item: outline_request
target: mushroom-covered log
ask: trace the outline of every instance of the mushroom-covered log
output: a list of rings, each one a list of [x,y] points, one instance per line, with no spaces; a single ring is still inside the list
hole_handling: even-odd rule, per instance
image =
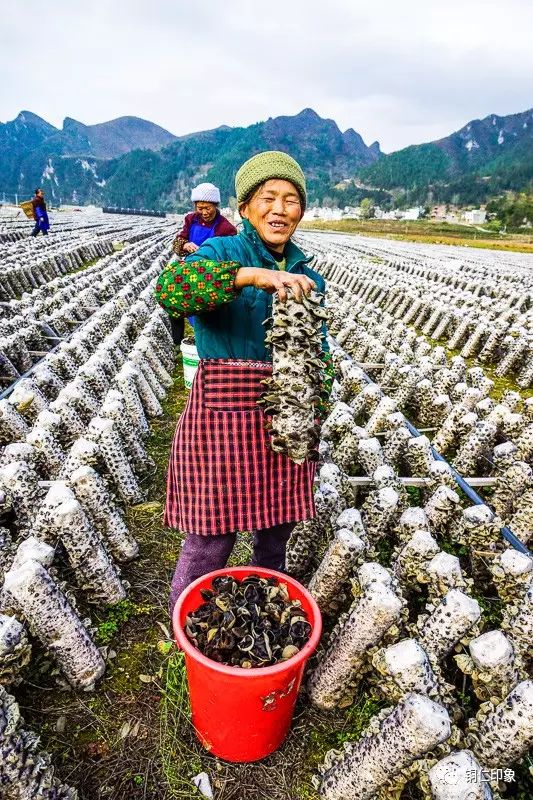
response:
[[[321,304],[322,297],[315,293],[302,296],[302,302],[297,302],[289,289],[285,304],[274,296],[272,327],[265,339],[272,348],[273,364],[272,378],[268,382],[268,391],[261,401],[267,414],[272,415],[271,432],[271,446],[274,451],[286,454],[297,463],[303,463],[304,459],[316,457],[319,436],[316,423],[317,409],[323,389],[324,364],[321,358],[322,350],[322,324],[327,315]]]
[[[68,681],[76,688],[92,688],[97,680],[104,674],[105,666],[102,656],[91,639],[87,630],[57,585],[43,566],[35,561],[27,561],[21,567],[6,574],[4,582],[4,589],[10,600],[26,619],[33,635],[40,639],[54,656]]]
[[[378,644],[383,636],[399,620],[403,602],[391,589],[382,584],[376,583],[370,585],[364,593],[353,605],[351,610],[339,624],[337,631],[333,635],[329,646],[318,666],[309,679],[308,690],[312,703],[323,709],[333,708],[337,705],[348,705],[361,678],[362,668],[369,648]]]
[[[335,761],[335,755],[324,764],[326,768],[320,784],[320,796],[327,800],[371,800],[381,787],[416,760],[449,738],[451,731],[450,719],[445,709],[425,696],[412,693],[405,696],[391,713],[380,722],[379,732],[364,736],[358,742],[348,745],[344,753]]]

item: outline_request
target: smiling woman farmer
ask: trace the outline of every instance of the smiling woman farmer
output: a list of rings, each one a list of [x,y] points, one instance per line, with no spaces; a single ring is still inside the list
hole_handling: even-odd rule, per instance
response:
[[[271,315],[272,293],[284,301],[289,286],[298,300],[314,288],[323,293],[324,280],[308,266],[310,259],[290,240],[305,210],[306,190],[304,174],[296,161],[285,153],[273,151],[258,154],[243,164],[236,175],[236,193],[244,228],[238,236],[209,239],[182,263],[171,263],[160,277],[156,290],[159,302],[173,316],[196,315],[195,340],[201,359],[188,403],[177,425],[169,466],[165,525],[187,533],[172,583],[170,609],[185,586],[205,573],[224,567],[235,543],[237,531],[254,531],[252,565],[284,570],[286,543],[296,522],[314,516],[313,491],[314,463],[295,464],[285,455],[272,452],[264,425],[265,417],[257,402],[264,388],[261,382],[272,373],[271,356],[265,344],[265,322]],[[323,345],[325,368],[329,363],[324,329]]]

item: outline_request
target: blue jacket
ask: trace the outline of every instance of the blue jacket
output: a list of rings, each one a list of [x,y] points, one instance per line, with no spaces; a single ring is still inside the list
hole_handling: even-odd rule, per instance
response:
[[[40,230],[49,230],[50,227],[48,215],[46,209],[43,210],[41,207],[37,206],[35,209],[36,221],[39,226]]]
[[[251,286],[245,286],[235,299],[204,314],[195,312],[195,340],[200,357],[212,359],[241,359],[261,361],[272,361],[272,356],[264,342],[266,330],[263,323],[272,315],[272,296],[265,291]],[[186,262],[193,263],[200,260],[227,261],[237,262],[240,266],[264,268],[278,270],[278,265],[251,224],[244,219],[243,230],[236,236],[209,238],[197,251],[186,258]],[[314,281],[319,292],[324,293],[325,283],[322,277],[308,266],[314,257],[308,257],[290,240],[285,247],[286,272],[306,275]],[[323,350],[327,352],[326,329],[323,325]]]

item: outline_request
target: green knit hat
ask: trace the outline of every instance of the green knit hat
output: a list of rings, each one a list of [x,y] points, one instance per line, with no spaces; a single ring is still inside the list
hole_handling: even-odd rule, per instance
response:
[[[236,197],[239,204],[245,202],[256,188],[269,179],[281,179],[289,181],[294,184],[300,196],[303,211],[306,205],[306,189],[305,176],[298,162],[289,155],[280,151],[266,151],[253,156],[240,167],[236,175],[235,182]]]

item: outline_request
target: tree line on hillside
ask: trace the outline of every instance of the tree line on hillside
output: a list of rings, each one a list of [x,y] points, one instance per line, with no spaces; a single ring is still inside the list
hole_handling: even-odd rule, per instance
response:
[[[486,205],[487,213],[494,218],[489,222],[488,227],[492,227],[495,229],[501,229],[505,228],[508,232],[525,232],[533,226],[533,194],[521,193],[508,193],[505,195],[492,200]]]
[[[190,190],[197,182],[208,181],[220,186],[223,205],[233,201],[235,171],[248,158],[261,150],[280,149],[293,154],[301,164],[308,181],[308,204],[333,207],[358,206],[367,198],[384,209],[442,204],[475,206],[508,192],[533,194],[533,110],[505,117],[489,117],[469,123],[465,127],[436,142],[414,145],[388,155],[382,154],[377,143],[368,147],[352,128],[342,133],[334,121],[321,118],[310,108],[293,117],[277,117],[245,127],[232,128],[226,126],[181,137],[160,149],[134,149],[123,153],[128,118],[96,126],[105,139],[105,150],[115,157],[102,157],[102,148],[85,152],[91,128],[67,119],[61,132],[30,112],[22,112],[15,121],[0,126],[0,190],[24,198],[41,182],[51,203],[83,203],[184,212],[190,209]],[[146,141],[146,126],[155,135],[152,124],[142,120],[133,120],[137,138],[132,143]]]

